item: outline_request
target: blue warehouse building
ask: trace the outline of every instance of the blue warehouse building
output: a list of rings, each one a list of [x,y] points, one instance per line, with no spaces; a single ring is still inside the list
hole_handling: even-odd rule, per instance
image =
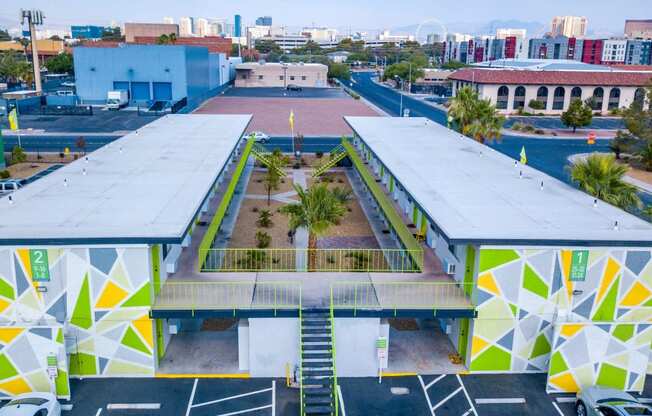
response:
[[[101,38],[103,33],[108,29],[102,26],[86,25],[72,25],[71,28],[71,35],[73,39],[97,39]]]
[[[221,86],[229,82],[228,59],[224,54],[209,53],[207,47],[172,45],[121,45],[117,47],[75,47],[73,51],[77,93],[82,103],[91,104],[105,104],[108,91],[115,90],[128,90],[130,105],[143,105],[156,101],[176,102],[184,98],[191,100],[206,96]]]

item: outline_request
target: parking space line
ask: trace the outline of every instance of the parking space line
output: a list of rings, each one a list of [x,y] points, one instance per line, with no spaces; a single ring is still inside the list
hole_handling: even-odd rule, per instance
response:
[[[102,410],[102,408],[99,408],[97,411],[95,416],[99,416],[101,414]]]
[[[338,383],[337,388],[337,394],[338,394],[341,411],[342,416],[346,416],[346,414],[344,402],[341,389],[341,387]]]
[[[468,402],[471,407],[472,413],[477,416],[478,414],[475,408],[465,387],[459,374],[455,374],[458,380],[466,398]]]
[[[561,410],[557,404],[558,403],[552,402],[553,407],[556,409],[559,414],[559,415],[564,416],[565,416],[563,412]]]
[[[559,403],[571,403],[575,402],[576,398],[574,397],[558,397],[554,400]]]
[[[422,387],[428,406],[429,409],[432,416],[435,416],[434,412],[432,408],[432,404],[428,395],[426,387],[421,376],[419,375],[417,375],[418,378]]]
[[[107,410],[159,410],[162,404],[158,403],[109,403],[107,406]]]
[[[273,386],[272,388],[268,388],[255,391],[241,394],[224,398],[219,399],[206,402],[197,404],[190,406],[193,408],[210,405],[222,402],[229,400],[240,398],[262,393],[268,392],[273,390]],[[270,405],[266,406],[269,407]]]
[[[461,391],[462,391],[462,387],[459,387],[454,391],[443,399],[433,407],[432,408],[433,414],[434,412],[435,408],[436,409],[452,398],[454,396]]]
[[[189,399],[188,405],[187,407],[186,416],[189,416],[192,406],[194,399],[195,394],[197,385],[198,383],[198,379],[195,379],[194,382],[190,398]]]
[[[425,388],[427,389],[429,388],[437,382],[444,378],[446,375],[444,374],[442,375],[441,375],[429,383],[428,384]]]
[[[276,412],[276,381],[274,380],[272,380],[272,416],[275,416]]]
[[[262,406],[254,408],[246,409],[244,410],[227,413],[221,414],[216,415],[218,416],[231,416],[236,415],[253,412],[260,410],[263,410],[272,407],[271,403],[270,405]]]
[[[522,404],[526,402],[525,398],[476,398],[475,401],[476,404]]]

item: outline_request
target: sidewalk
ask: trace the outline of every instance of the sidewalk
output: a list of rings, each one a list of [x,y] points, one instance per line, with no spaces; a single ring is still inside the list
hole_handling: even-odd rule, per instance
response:
[[[616,136],[617,130],[595,129],[597,130],[585,129],[578,129],[575,133],[570,129],[539,129],[544,131],[546,134],[534,134],[536,133],[518,131],[507,128],[503,128],[500,132],[504,135],[515,136],[526,138],[543,139],[562,139],[587,140],[590,133],[594,133],[596,135],[596,139],[612,139]]]

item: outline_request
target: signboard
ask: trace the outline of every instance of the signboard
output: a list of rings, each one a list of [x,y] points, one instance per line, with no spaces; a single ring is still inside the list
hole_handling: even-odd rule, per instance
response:
[[[379,360],[383,360],[386,358],[387,354],[387,338],[383,337],[379,337],[376,341],[376,346],[378,358]]]
[[[47,250],[45,249],[30,249],[29,252],[32,276],[32,280],[36,282],[49,282],[50,280],[49,266]]]
[[[47,356],[47,372],[49,377],[53,379],[57,377],[58,375],[58,368],[57,359],[56,355],[52,354],[51,354]]]
[[[571,266],[570,265],[569,281],[585,281],[588,262],[589,252],[588,250],[574,250],[572,253]]]

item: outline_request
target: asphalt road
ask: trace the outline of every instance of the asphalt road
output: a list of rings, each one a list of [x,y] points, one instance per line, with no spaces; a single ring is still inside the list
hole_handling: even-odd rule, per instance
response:
[[[222,96],[229,97],[240,97],[263,98],[277,98],[281,97],[290,98],[346,98],[348,95],[340,88],[304,88],[300,91],[289,91],[284,88],[276,87],[237,88],[236,87],[227,89]]]

